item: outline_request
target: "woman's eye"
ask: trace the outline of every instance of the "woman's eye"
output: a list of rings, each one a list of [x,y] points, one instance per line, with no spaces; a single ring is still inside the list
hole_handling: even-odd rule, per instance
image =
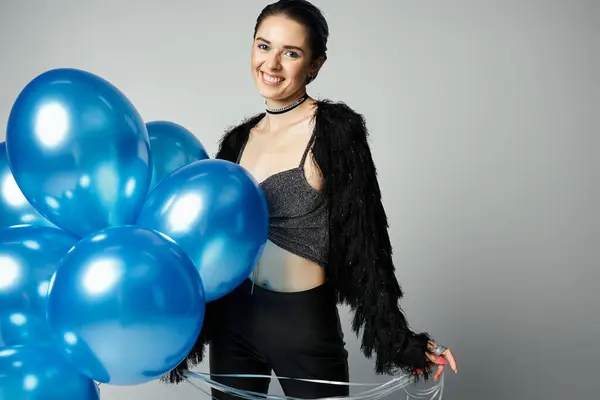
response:
[[[267,50],[268,48],[268,46],[264,44],[260,43],[262,44],[258,44],[258,48],[262,50]]]
[[[294,58],[298,58],[299,56],[299,54],[297,52],[293,51],[290,51],[286,52],[286,54],[288,57]]]

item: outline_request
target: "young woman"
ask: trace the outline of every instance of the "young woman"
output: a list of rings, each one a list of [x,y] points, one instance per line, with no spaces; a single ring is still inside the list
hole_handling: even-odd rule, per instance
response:
[[[208,304],[204,326],[196,345],[185,361],[162,379],[167,382],[180,382],[186,370],[202,361],[205,345],[210,344],[210,371],[214,379],[232,387],[264,393],[268,392],[270,379],[221,377],[217,374],[255,374],[280,376],[348,382],[348,361],[337,308],[338,304],[348,304],[354,313],[353,331],[363,330],[361,349],[366,357],[375,356],[375,372],[389,375],[397,370],[429,379],[433,373],[437,379],[447,363],[456,372],[456,363],[450,350],[435,343],[428,334],[411,332],[397,301],[404,295],[395,276],[386,214],[382,205],[380,189],[367,139],[368,134],[363,117],[341,102],[314,99],[307,95],[306,88],[316,77],[326,58],[328,26],[321,12],[309,2],[300,0],[282,0],[263,9],[256,22],[251,61],[251,72],[260,95],[265,99],[266,111],[249,118],[227,132],[221,141],[216,157],[241,164],[260,184],[269,202],[270,222],[269,239],[259,262],[250,277],[231,294]],[[280,383],[287,396],[310,398],[349,395],[348,386],[282,379]],[[216,399],[231,399],[236,397],[213,390]]]

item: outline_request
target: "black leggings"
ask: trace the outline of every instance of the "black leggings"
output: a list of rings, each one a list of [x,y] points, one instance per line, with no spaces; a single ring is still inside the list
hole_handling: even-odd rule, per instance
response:
[[[252,293],[252,281],[246,280],[235,291],[214,302],[210,346],[210,374],[258,374],[270,376],[273,370],[277,376],[349,382],[348,358],[333,290],[328,283],[306,291],[287,293],[275,292],[255,286]],[[324,397],[345,396],[349,394],[349,386],[280,379],[280,383],[286,396],[310,399]],[[235,388],[268,394],[270,378],[242,378],[220,377],[212,375],[211,379]],[[212,388],[212,395],[219,400],[239,399],[239,397]]]

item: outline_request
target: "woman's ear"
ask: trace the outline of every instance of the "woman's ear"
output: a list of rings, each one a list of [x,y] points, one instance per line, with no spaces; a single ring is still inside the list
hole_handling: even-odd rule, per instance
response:
[[[307,80],[307,84],[315,80],[319,72],[325,61],[325,57],[321,56],[312,62],[308,73]]]
[[[314,79],[319,72],[325,61],[325,57],[324,56],[320,56],[320,57],[313,61],[312,61],[309,73],[313,78]]]

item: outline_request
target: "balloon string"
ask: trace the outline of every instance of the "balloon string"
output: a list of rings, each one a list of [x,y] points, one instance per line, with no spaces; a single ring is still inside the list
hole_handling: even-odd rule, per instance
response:
[[[389,394],[398,389],[403,388],[411,398],[411,394],[407,392],[405,388],[411,381],[404,378],[397,378],[381,385],[375,389],[368,390],[357,395],[341,397],[330,397],[322,399],[378,399]],[[190,376],[198,378],[209,384],[213,388],[222,391],[236,394],[243,398],[252,400],[268,398],[283,399],[300,400],[293,397],[267,394],[252,392],[239,389],[235,389],[203,377],[202,375],[209,375],[203,374],[194,375],[193,372]],[[379,384],[360,384],[341,382],[300,379],[295,378],[281,377],[285,379],[299,380],[338,384],[353,386],[360,385],[374,386]],[[423,392],[422,395],[434,395],[430,399],[434,398],[436,394],[440,394],[439,400],[441,397],[442,380],[438,386]],[[233,374],[227,376],[240,377],[245,375]],[[270,378],[270,376],[263,375],[264,378]],[[385,386],[391,386],[388,388]]]
[[[438,384],[430,388],[414,394],[407,392],[406,387],[410,385],[413,380],[406,375],[392,379],[382,384],[378,383],[365,383],[345,382],[287,377],[283,376],[281,377],[277,376],[278,379],[284,379],[327,384],[349,386],[367,386],[372,388],[356,394],[347,396],[323,397],[318,400],[376,400],[388,395],[397,390],[402,389],[407,393],[407,398],[412,397],[422,399],[427,398],[431,400],[437,399],[441,400],[442,396],[443,382],[443,373]],[[266,378],[270,379],[271,375],[249,374],[213,374],[205,373],[187,372],[186,376],[188,383],[207,394],[212,398],[214,398],[211,394],[197,386],[191,379],[199,380],[207,384],[210,388],[218,390],[222,392],[235,395],[243,399],[252,400],[272,399],[285,400],[303,400],[299,398],[282,395],[255,392],[241,389],[237,389],[208,378],[208,376],[219,377],[250,378]]]

